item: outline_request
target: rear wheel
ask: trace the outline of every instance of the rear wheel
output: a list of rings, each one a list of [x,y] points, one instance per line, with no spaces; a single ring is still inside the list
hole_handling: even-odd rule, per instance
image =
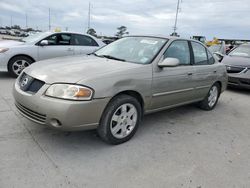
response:
[[[137,99],[127,95],[120,95],[115,98],[109,103],[102,116],[99,127],[98,128],[98,133],[102,139],[106,142],[110,144],[120,144],[125,142],[132,138],[136,131],[138,127],[141,120],[142,112],[141,106]]]
[[[18,77],[25,68],[29,66],[29,65],[33,63],[33,60],[31,58],[24,56],[17,56],[13,58],[9,61],[8,68],[8,70],[11,76],[14,77]]]
[[[210,110],[214,109],[214,108],[216,105],[218,101],[220,94],[220,85],[217,83],[215,83],[210,89],[205,99],[199,103],[199,107],[202,109],[206,110]]]

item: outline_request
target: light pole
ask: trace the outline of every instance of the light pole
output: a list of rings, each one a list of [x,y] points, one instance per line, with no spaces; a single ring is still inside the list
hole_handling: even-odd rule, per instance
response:
[[[51,29],[51,21],[50,8],[49,9],[49,32]]]
[[[175,22],[173,29],[174,29],[174,34],[173,32],[174,35],[178,33],[176,33],[177,29],[177,26],[178,16],[180,8],[180,0],[178,0],[177,5],[176,13]]]

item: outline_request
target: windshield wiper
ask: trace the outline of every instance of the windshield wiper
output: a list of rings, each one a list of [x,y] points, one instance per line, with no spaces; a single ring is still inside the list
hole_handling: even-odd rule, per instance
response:
[[[121,59],[113,56],[107,55],[98,55],[94,52],[92,53],[87,54],[89,55],[93,55],[98,57],[111,59],[121,61],[127,61],[125,59]]]
[[[113,56],[107,55],[99,55],[95,54],[96,56],[101,57],[102,57],[115,60],[122,61],[127,61],[125,59],[121,59]]]

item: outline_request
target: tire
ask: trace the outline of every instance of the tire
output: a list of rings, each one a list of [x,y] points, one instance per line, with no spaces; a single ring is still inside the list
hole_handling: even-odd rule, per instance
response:
[[[14,57],[9,61],[8,66],[8,71],[11,76],[16,78],[17,77],[19,76],[23,69],[27,67],[34,62],[31,58],[24,56],[18,56]]]
[[[103,113],[99,126],[97,130],[99,135],[102,139],[104,141],[107,143],[115,145],[123,143],[129,140],[133,137],[137,130],[142,118],[142,109],[141,105],[138,101],[137,99],[128,95],[119,95],[110,101]]]
[[[217,104],[218,100],[220,96],[220,93],[221,89],[219,84],[217,83],[215,83],[209,90],[209,91],[205,99],[198,104],[201,109],[208,111],[213,110]]]

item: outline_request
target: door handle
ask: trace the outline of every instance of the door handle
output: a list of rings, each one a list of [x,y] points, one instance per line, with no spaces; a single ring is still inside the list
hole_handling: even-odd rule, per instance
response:
[[[192,76],[194,74],[190,72],[189,74],[188,72],[188,76]]]
[[[73,49],[72,48],[68,48],[68,51],[73,51]]]

